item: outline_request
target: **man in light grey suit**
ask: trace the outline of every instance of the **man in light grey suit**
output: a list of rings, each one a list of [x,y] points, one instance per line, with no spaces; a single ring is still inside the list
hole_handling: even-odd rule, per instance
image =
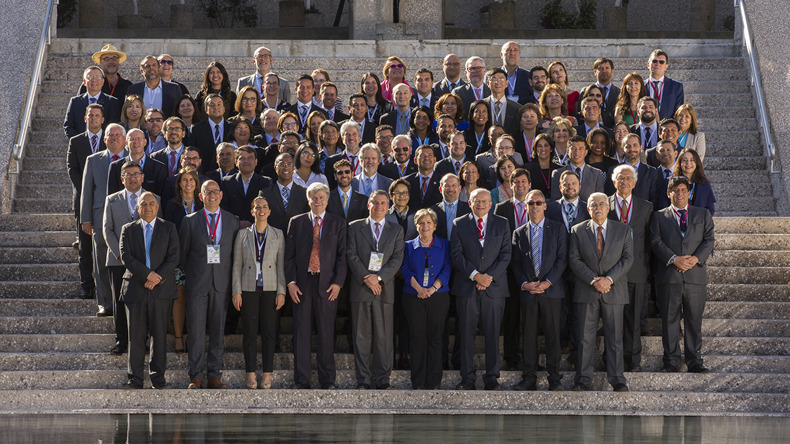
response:
[[[381,153],[378,147],[375,143],[369,143],[362,146],[360,150],[360,160],[363,166],[362,172],[353,178],[351,184],[351,188],[355,191],[365,195],[367,197],[371,196],[373,191],[380,190],[387,193],[393,180],[385,176],[377,173],[380,165]]]
[[[224,347],[224,329],[231,287],[232,251],[236,234],[239,228],[239,219],[228,211],[222,211],[219,206],[223,196],[219,186],[214,180],[208,180],[203,182],[199,196],[204,205],[203,211],[194,212],[183,219],[179,234],[181,249],[181,263],[186,274],[187,314],[186,321],[189,334],[187,340],[189,363],[190,390],[203,388],[202,372],[207,365],[208,388],[219,389],[228,387],[221,381]],[[208,363],[205,357],[205,337],[207,328],[209,337]]]
[[[105,200],[107,196],[107,180],[111,163],[127,155],[125,148],[125,129],[119,124],[109,124],[105,130],[104,138],[107,149],[87,157],[82,180],[82,191],[80,203],[80,221],[83,232],[93,237],[93,268],[98,306],[97,316],[112,316],[112,293],[110,287],[110,277],[106,265],[107,246],[105,242],[102,230]]]
[[[566,171],[574,171],[580,179],[580,186],[578,195],[582,201],[588,201],[589,196],[595,192],[604,192],[604,178],[603,174],[600,170],[585,163],[586,157],[589,151],[589,147],[585,138],[580,136],[574,136],[568,142],[568,146],[569,164],[552,172],[551,197],[552,200],[559,200],[562,196],[559,185],[561,174]]]
[[[271,52],[268,48],[261,46],[256,49],[253,60],[257,73],[238,79],[236,90],[237,95],[240,90],[246,86],[252,86],[257,89],[261,97],[265,97],[265,92],[262,87],[264,84],[264,78],[271,70],[274,59]],[[285,102],[289,102],[290,96],[290,89],[288,81],[278,76],[280,88],[279,99]]]
[[[574,299],[581,328],[581,335],[578,350],[579,359],[573,391],[590,391],[593,372],[593,358],[599,316],[603,320],[608,381],[618,393],[628,391],[624,375],[623,350],[622,344],[623,310],[629,299],[627,274],[633,264],[633,241],[630,227],[623,223],[608,219],[609,207],[608,197],[603,193],[592,193],[587,205],[591,219],[578,224],[571,229],[568,259],[570,268],[575,276]]]
[[[385,217],[389,207],[389,198],[385,191],[377,190],[372,192],[368,200],[369,218],[355,221],[349,225],[347,237],[347,263],[350,270],[349,288],[357,385],[358,389],[369,389],[375,381],[376,389],[391,389],[390,378],[393,362],[393,318],[395,274],[400,270],[404,252],[403,230],[399,224],[386,221]],[[373,369],[369,367],[371,348],[373,355]]]

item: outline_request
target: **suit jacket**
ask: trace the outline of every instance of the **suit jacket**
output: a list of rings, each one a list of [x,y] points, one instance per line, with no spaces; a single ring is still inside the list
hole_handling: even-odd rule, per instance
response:
[[[348,208],[347,213],[344,213],[338,187],[331,190],[326,210],[328,213],[333,214],[345,219],[349,223],[356,220],[368,217],[369,213],[367,207],[368,197],[361,193],[354,191],[352,186],[350,193],[350,197],[348,203]]]
[[[648,201],[654,205],[655,210],[660,209],[656,206],[659,201],[661,185],[663,181],[660,172],[655,168],[644,163],[640,162],[637,171],[637,180],[632,192],[635,196]],[[606,185],[606,194],[613,195],[616,191],[613,183],[610,178]],[[614,166],[608,172],[608,178],[613,177]],[[666,189],[664,189],[664,194],[666,193]]]
[[[393,181],[393,179],[377,173],[376,176],[377,188],[369,190],[372,192],[378,190],[382,190],[389,194],[389,188]],[[363,179],[364,181],[364,171],[353,178],[351,184],[351,188],[355,191],[360,193],[366,196],[366,198],[370,196],[364,194]]]
[[[179,230],[183,221],[187,214],[185,209],[181,202],[177,203],[173,201],[171,196],[170,200],[161,199],[162,204],[160,205],[160,209],[164,207],[163,215],[166,220],[175,224],[178,231]],[[196,199],[194,203],[194,211],[202,210],[203,206],[199,199]]]
[[[516,84],[514,90],[514,95],[510,97],[509,93],[510,87],[505,94],[508,94],[508,99],[518,102],[521,105],[528,103],[534,103],[534,98],[533,89],[529,82],[530,78],[529,71],[517,66],[516,73]],[[516,100],[515,96],[519,97]]]
[[[337,123],[342,122],[350,118],[350,115],[343,112],[335,108],[334,113],[331,119],[329,119]],[[329,117],[329,111],[325,109],[322,109],[327,116],[328,119]]]
[[[405,177],[417,172],[419,170],[413,160],[408,160],[406,166],[405,170],[401,176],[400,168],[396,162],[391,163],[380,168],[380,174],[390,178],[391,179],[396,180],[402,177]]]
[[[90,142],[90,137],[87,131],[70,138],[68,146],[66,164],[69,176],[73,189],[73,199],[72,210],[79,211],[80,199],[84,169],[88,157],[93,154]],[[107,149],[102,138],[100,138],[97,153]]]
[[[279,80],[280,87],[279,96],[280,100],[286,102],[290,102],[290,91],[289,82],[281,77],[277,76]],[[238,94],[240,90],[246,86],[254,86],[255,77],[257,73],[245,77],[239,78],[237,82],[236,93]]]
[[[440,293],[449,292],[452,267],[450,256],[450,241],[435,235],[433,244],[423,251],[418,237],[405,241],[404,256],[401,272],[404,282],[403,293],[414,295],[418,294],[411,285],[411,278],[415,277],[421,284],[424,277],[425,265],[427,254],[429,276],[428,283],[432,286],[438,278],[442,286],[436,291]]]
[[[387,212],[386,219],[389,222],[400,225],[404,232],[404,241],[410,241],[416,238],[418,234],[414,220],[414,213],[409,211],[405,219],[401,221],[395,211],[395,207],[391,206]]]
[[[175,196],[175,191],[176,181],[177,175],[175,176],[171,176],[166,179],[163,191],[161,196],[162,200],[166,202],[172,200]],[[197,185],[199,190],[203,182],[209,179],[208,177],[198,172],[198,176],[199,182]],[[217,183],[221,185],[220,181]]]
[[[87,92],[83,94],[75,96],[71,98],[67,108],[63,126],[65,134],[69,139],[87,130],[85,119],[85,111],[89,103],[89,96]],[[120,120],[120,112],[121,106],[118,100],[114,97],[101,92],[96,102],[104,107],[104,126],[110,123],[118,123]]]
[[[216,157],[216,148],[217,144],[215,144],[211,126],[208,120],[203,120],[192,125],[191,130],[191,145],[197,147],[200,153],[201,159],[201,171],[209,171],[218,168]],[[230,133],[230,124],[225,120],[223,128],[222,142],[228,140]]]
[[[582,170],[579,196],[581,200],[586,201],[593,192],[604,192],[604,177],[601,171],[586,164]],[[551,199],[556,200],[560,199],[562,196],[560,191],[559,182],[561,174],[567,170],[573,170],[573,167],[570,163],[552,172]]]
[[[286,287],[284,267],[285,237],[282,231],[269,225],[267,226],[263,256],[261,262],[257,261],[256,227],[253,225],[247,228],[239,230],[234,243],[233,255],[232,286],[231,294],[240,294],[244,291],[252,292],[256,290],[257,275],[258,267],[261,266],[262,286],[263,291],[273,291],[277,294],[286,294]]]
[[[518,133],[520,129],[520,122],[518,118],[518,112],[521,106],[518,102],[506,98],[506,105],[505,109],[501,111],[504,115],[504,124],[505,132],[512,135]],[[489,103],[491,114],[489,117],[492,124],[496,123],[495,108],[493,96],[489,96],[484,99]]]
[[[431,91],[431,96],[426,106],[430,109],[432,115],[436,103],[438,99],[442,95],[437,95],[433,93],[433,88]],[[410,101],[410,107],[415,108],[422,105],[421,103],[421,99],[415,89],[415,92]]]
[[[327,291],[330,285],[336,284],[342,287],[345,282],[347,270],[346,248],[347,244],[346,237],[347,230],[345,220],[329,213],[325,213],[320,236],[320,261],[321,267],[319,276],[318,295],[314,296],[325,298],[328,297]],[[308,266],[313,243],[313,227],[309,211],[292,218],[289,222],[286,238],[285,266],[287,283],[295,282],[302,288],[309,275]],[[302,295],[308,297],[313,295]]]
[[[379,123],[372,123],[367,121],[367,118],[363,119],[364,125],[362,125],[361,139],[360,146],[369,143],[375,142],[375,130]],[[351,118],[346,118],[348,119],[338,122],[338,125],[341,126]],[[330,175],[334,171],[330,170]]]
[[[409,207],[415,210],[429,207],[439,202],[442,200],[442,196],[439,190],[439,183],[441,178],[435,173],[432,174],[426,188],[424,196],[421,191],[421,180],[419,172],[416,172],[404,178],[410,183],[410,194]]]
[[[273,182],[270,186],[263,189],[264,196],[267,198],[271,211],[268,221],[270,225],[283,231],[286,236],[288,233],[288,228],[290,219],[309,210],[305,188],[295,183],[292,183],[287,212],[277,182]]]
[[[213,243],[208,231],[206,208],[188,215],[183,219],[179,233],[179,237],[181,249],[180,263],[187,277],[185,286],[188,295],[194,292],[204,292],[213,287],[217,293],[230,295],[231,286],[232,252],[235,237],[239,228],[239,218],[227,211],[221,211],[220,216],[222,228],[219,241],[220,251],[220,264],[207,264],[207,246]]]
[[[621,89],[612,82],[610,82],[608,95],[604,101],[606,103],[602,107],[602,116],[605,115],[605,119],[613,121],[614,112]],[[585,96],[587,88],[586,86],[580,90],[580,98]],[[579,99],[577,107],[578,114],[581,115],[580,111],[581,99]]]
[[[93,222],[96,226],[100,221],[93,221],[93,212],[97,210],[103,209],[107,195],[107,187],[108,173],[112,155],[108,150],[104,150],[91,155],[86,160],[82,183],[82,191],[80,203],[80,223]],[[127,155],[124,149],[119,155],[121,158]],[[94,228],[98,230],[98,225]]]
[[[436,162],[434,166],[434,174],[441,178],[448,173],[457,174],[455,170],[455,160],[451,157],[447,157]],[[463,161],[460,161],[461,166],[467,160],[466,156]]]
[[[661,100],[659,104],[659,120],[667,118],[673,118],[676,110],[684,103],[684,88],[682,83],[665,76],[664,81],[663,90],[661,96]],[[658,100],[649,84],[650,80],[649,74],[644,82],[649,96],[653,97]]]
[[[468,116],[470,107],[473,102],[478,100],[475,94],[474,89],[470,83],[456,87],[451,93],[458,95],[462,100],[464,108],[464,119]],[[491,95],[490,89],[484,82],[482,85],[482,93],[480,98],[483,99]]]
[[[220,167],[218,168],[207,172],[206,176],[210,179],[220,184],[224,177],[222,176]],[[238,173],[238,169],[234,166],[225,176],[232,176]]]
[[[511,256],[511,236],[505,219],[489,213],[485,230],[484,246],[480,246],[477,224],[474,213],[470,213],[465,216],[457,218],[453,221],[454,226],[451,237],[451,256],[455,272],[452,277],[451,293],[459,297],[470,297],[478,294],[492,298],[505,298],[509,296],[507,276],[507,270]],[[470,279],[471,274],[475,271],[486,274],[494,278],[491,284],[486,290],[478,291],[475,282]]]
[[[139,219],[139,214],[133,218],[130,212],[126,196],[125,190],[108,195],[104,209],[104,214],[102,226],[103,237],[109,252],[106,259],[106,266],[122,266],[119,244],[120,243],[122,227],[127,224]],[[161,203],[160,205],[160,216],[161,214]],[[156,201],[159,202],[158,196]]]
[[[118,80],[114,88],[109,83],[105,77],[105,79],[101,91],[105,94],[110,95],[118,99],[120,105],[127,95],[128,87],[132,85],[132,81],[122,78],[120,71],[118,74]],[[77,94],[80,95],[84,94],[87,90],[85,84],[81,82]]]
[[[512,237],[512,258],[510,267],[516,284],[520,289],[524,282],[548,281],[552,284],[541,296],[549,298],[563,298],[565,294],[563,275],[567,266],[567,232],[561,224],[544,217],[544,222],[541,246],[540,265],[539,274],[535,273],[533,264],[530,222],[526,223],[514,231]],[[520,293],[521,297],[531,301],[537,296],[522,289]]]
[[[576,225],[571,229],[568,260],[570,268],[575,276],[574,297],[574,302],[585,303],[592,303],[600,296],[606,304],[627,304],[629,300],[628,284],[627,275],[633,263],[633,242],[630,228],[626,225],[610,219],[607,223],[603,253],[600,259],[598,256],[596,235],[593,231],[593,223],[591,219]],[[590,284],[595,277],[610,277],[613,282],[610,292],[604,294],[600,293]]]
[[[440,81],[434,83],[432,90],[432,96],[436,96],[437,100],[445,94],[451,93],[450,83],[446,77]],[[460,76],[456,83],[455,87],[459,87],[468,83],[461,78]]]
[[[688,205],[686,236],[682,235],[672,207],[665,208],[654,213],[650,223],[650,233],[653,253],[655,257],[655,279],[657,284],[681,284],[685,283],[703,285],[708,284],[706,262],[713,250],[715,241],[713,218],[707,209]],[[682,274],[670,261],[674,255],[692,255],[698,258],[698,264]]]
[[[377,246],[371,230],[371,222],[369,217],[349,224],[347,234],[347,263],[351,275],[349,281],[349,302],[368,302],[379,299],[385,303],[394,303],[394,277],[401,267],[404,251],[403,229],[396,223],[384,221],[378,244]],[[369,274],[376,274],[381,280],[382,293],[376,296],[362,280]],[[380,270],[376,272],[369,271],[368,267],[371,255],[374,251],[383,254],[382,266]]]
[[[162,92],[162,110],[164,119],[171,117],[175,108],[175,106],[182,94],[181,87],[177,84],[161,80]],[[146,85],[145,81],[133,84],[127,89],[127,95],[136,94],[143,98]]]
[[[442,201],[430,207],[437,215],[437,225],[434,234],[439,237],[449,240],[450,238],[447,233],[448,224],[447,223],[447,217],[445,209],[444,201]],[[453,219],[464,216],[470,213],[471,209],[468,203],[460,200],[455,201],[457,204],[455,212],[455,216],[450,222],[451,225]]]
[[[225,177],[220,184],[223,195],[221,203],[222,208],[232,213],[238,217],[240,221],[254,222],[254,218],[251,213],[251,204],[254,198],[258,197],[258,192],[263,190],[271,186],[271,181],[267,178],[258,174],[253,173],[250,179],[246,194],[244,188],[242,174],[239,172],[234,175]]]
[[[378,125],[389,125],[393,128],[393,132],[398,136],[398,117],[397,108],[393,108],[392,110],[384,114],[380,117]],[[408,121],[407,124],[407,130],[404,134],[409,135],[410,127],[408,127]],[[410,106],[410,113],[415,112]]]
[[[309,110],[305,116],[305,122],[303,125],[299,110],[299,102],[297,102],[288,106],[284,108],[282,113],[289,112],[294,113],[297,117],[297,122],[299,126],[298,133],[305,134],[308,125],[307,118],[312,112],[317,111],[321,112],[325,117],[327,116],[326,111],[322,108],[316,105],[311,101]]]
[[[577,135],[581,136],[586,138],[588,134],[587,127],[582,116],[582,118],[578,120],[579,124],[573,127],[576,131]],[[613,141],[613,134],[612,129],[600,123],[599,128],[605,129]]]
[[[628,224],[632,231],[634,260],[631,268],[628,273],[627,278],[629,283],[644,283],[648,282],[648,267],[651,255],[649,231],[650,220],[653,212],[653,204],[632,194],[631,201],[631,205]],[[611,220],[619,221],[617,210],[618,204],[616,200],[616,196],[609,196],[610,211],[608,217]]]
[[[176,286],[174,277],[175,269],[179,262],[179,240],[175,225],[157,217],[153,230],[149,254],[151,268],[146,265],[145,240],[144,234],[143,221],[139,220],[124,225],[121,231],[120,244],[119,248],[123,264],[126,268],[121,286],[120,297],[126,304],[133,304],[141,301],[144,296],[149,295],[155,299],[170,300],[177,298]],[[151,271],[156,272],[163,280],[152,290],[145,289],[144,285]]]
[[[713,217],[715,214],[715,204],[716,200],[710,182],[708,181],[701,184],[692,184],[691,196],[688,203],[694,206],[708,209]]]
[[[562,224],[566,227],[566,231],[570,232],[570,228],[574,225],[587,220],[591,218],[586,207],[586,202],[579,199],[577,202],[578,205],[576,209],[576,216],[571,226],[567,226],[566,212],[563,208],[560,200],[547,202],[547,208],[545,214],[546,217]]]
[[[696,150],[702,161],[703,160],[706,152],[706,143],[705,136],[704,132],[698,130],[696,134],[688,133],[685,144],[684,148],[688,148]]]
[[[504,218],[508,221],[508,225],[511,233],[512,233],[517,229],[516,222],[514,202],[515,196],[507,201],[495,204],[494,213],[495,214]],[[525,207],[527,211],[524,216],[524,224],[528,224],[528,208],[525,201]]]
[[[161,197],[167,180],[168,174],[167,166],[149,156],[144,163],[143,169],[144,179],[142,187],[145,191],[149,191]],[[108,195],[124,189],[121,179],[121,166],[128,161],[128,156],[111,163],[108,176]]]

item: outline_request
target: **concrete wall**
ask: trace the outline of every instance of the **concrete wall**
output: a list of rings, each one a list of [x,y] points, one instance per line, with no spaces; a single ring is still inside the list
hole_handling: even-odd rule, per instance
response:
[[[772,130],[772,136],[776,149],[777,163],[776,167],[783,170],[774,175],[774,191],[777,198],[777,210],[780,215],[790,215],[790,144],[790,115],[787,111],[787,105],[790,101],[790,72],[788,68],[790,56],[787,34],[775,32],[790,28],[790,13],[785,2],[776,3],[751,0],[746,2],[746,6],[753,42],[758,60],[761,80]],[[785,162],[788,166],[782,167]]]
[[[8,173],[7,174],[12,147],[15,142],[26,96],[33,69],[34,57],[43,23],[46,0],[5,0],[0,12],[0,23],[13,26],[0,26],[0,39],[3,43],[3,48],[0,52],[0,128],[4,128],[0,133],[0,211],[4,213],[10,210]]]

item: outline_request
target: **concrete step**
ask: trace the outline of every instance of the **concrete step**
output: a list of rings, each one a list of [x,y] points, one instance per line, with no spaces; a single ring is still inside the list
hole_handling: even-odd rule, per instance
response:
[[[724,284],[712,281],[707,286],[707,301],[726,301],[730,302],[743,301],[747,302],[752,301],[779,302],[784,302],[790,300],[790,287],[784,284]]]
[[[716,249],[720,248],[724,250],[737,249],[761,251],[764,250],[786,250],[790,249],[790,235],[784,234],[749,234],[719,233],[717,231],[716,236]]]
[[[42,231],[51,230],[66,231],[75,229],[75,223],[73,215],[51,213],[12,213],[0,215],[0,231]]]
[[[17,199],[14,203],[14,210],[22,213],[50,211],[51,212],[60,212],[65,214],[72,213],[72,202],[70,198],[68,199],[55,200],[48,198],[27,198],[25,199]]]
[[[65,159],[65,155],[55,154],[48,156],[26,158],[23,162],[25,170],[38,171],[47,171],[58,172],[65,171],[66,167]]]
[[[730,145],[715,144],[706,149],[706,161],[708,156],[717,157],[747,157],[762,156],[764,152],[763,148],[760,144],[744,145],[728,144]],[[707,163],[704,164],[707,168]]]
[[[708,269],[708,276],[710,281],[724,284],[728,283],[751,284],[785,284],[790,283],[790,275],[785,268],[779,267],[712,267]]]
[[[742,198],[746,197],[753,198],[756,196],[767,199],[772,199],[773,193],[773,188],[766,176],[765,181],[760,181],[756,184],[752,184],[748,187],[744,186],[745,182],[737,182],[723,183],[715,181],[711,182],[714,194],[717,198],[717,205],[719,200],[723,204],[730,198]],[[774,206],[769,203],[769,207],[773,210]],[[753,203],[752,208],[757,207]]]
[[[48,247],[60,247],[71,246],[75,239],[76,230],[72,229],[67,231],[47,231],[37,232],[15,231],[6,231],[0,232],[0,247],[27,247],[31,246]]]
[[[80,288],[78,280],[78,276],[74,276],[74,282],[54,281],[17,281],[3,282],[0,286],[0,299],[16,299],[20,298],[35,299],[47,299],[54,300],[79,298],[80,294]]]
[[[709,267],[718,266],[724,267],[741,266],[752,266],[763,267],[767,266],[784,267],[790,267],[790,250],[775,250],[771,251],[759,250],[717,250],[714,255],[708,259],[707,263]]]
[[[724,115],[734,118],[749,119],[753,119],[757,116],[753,107],[735,108],[717,106],[718,104],[706,104],[706,106],[699,108],[695,107],[695,111],[699,120],[711,118],[716,118]],[[725,84],[736,88],[740,85],[744,84],[744,82],[726,82]],[[709,82],[713,84],[721,84],[718,82]]]
[[[717,201],[715,205],[718,214],[719,211],[734,213],[736,214],[749,212],[759,207],[760,211],[769,212],[775,216],[775,199],[769,194],[768,196],[746,197],[738,197],[726,195],[717,195]]]
[[[705,156],[704,164],[706,172],[710,170],[742,170],[765,169],[767,164],[767,158],[760,156]]]
[[[736,131],[726,128],[709,133],[706,133],[706,146],[752,146],[761,144],[761,134],[757,131]],[[747,107],[752,105],[743,105]]]
[[[24,170],[19,179],[19,184],[37,184],[44,183],[57,184],[66,187],[72,187],[71,182],[66,170],[64,169],[58,172],[44,171],[38,171],[27,169]]]
[[[79,268],[77,263],[61,264],[0,264],[0,281],[34,281],[38,280],[45,281],[73,281],[79,278]]]
[[[17,199],[42,198],[47,198],[55,200],[71,200],[73,191],[71,185],[42,183],[43,184],[19,185],[17,187]]]
[[[721,233],[776,234],[790,234],[790,218],[780,217],[761,218],[741,217],[722,217],[716,216],[714,219],[717,235]]]
[[[17,247],[15,248],[6,248],[0,249],[0,264],[52,264],[77,263],[78,257],[77,250],[71,247],[44,248],[32,247]]]

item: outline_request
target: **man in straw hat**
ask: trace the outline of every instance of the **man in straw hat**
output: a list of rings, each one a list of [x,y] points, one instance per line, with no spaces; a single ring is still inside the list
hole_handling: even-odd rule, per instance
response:
[[[102,47],[101,50],[92,55],[92,60],[100,66],[105,75],[104,83],[102,87],[102,92],[118,99],[122,104],[127,93],[128,88],[133,82],[123,78],[118,72],[119,65],[127,59],[127,55],[119,50],[113,45],[107,44]],[[79,90],[80,95],[86,92],[84,83]]]

